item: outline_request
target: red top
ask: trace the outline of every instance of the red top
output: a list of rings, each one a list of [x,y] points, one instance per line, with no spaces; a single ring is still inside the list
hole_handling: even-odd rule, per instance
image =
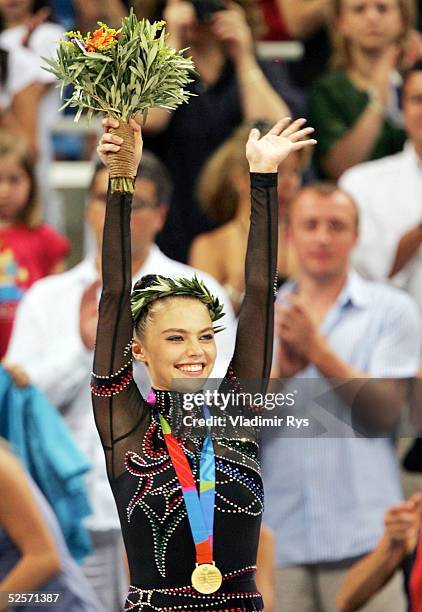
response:
[[[411,608],[412,612],[418,612],[422,610],[422,534],[419,539],[417,550],[416,557],[412,570],[410,580],[410,590]]]
[[[70,249],[69,241],[48,225],[43,224],[33,229],[29,229],[26,225],[20,224],[0,230],[0,358],[5,355],[12,328],[16,308],[25,291],[36,281],[51,273],[56,265],[65,258]]]
[[[287,29],[287,26],[278,6],[276,0],[260,0],[259,4],[262,12],[267,31],[262,38],[262,40],[271,41],[276,41],[291,40],[291,37]]]

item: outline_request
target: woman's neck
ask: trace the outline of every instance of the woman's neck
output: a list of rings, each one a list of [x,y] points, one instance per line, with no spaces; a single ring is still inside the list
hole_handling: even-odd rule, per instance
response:
[[[345,69],[350,78],[360,87],[365,88],[369,86],[372,82],[374,70],[387,50],[379,50],[371,52],[365,50],[360,47],[355,48],[350,50],[350,59],[349,66]]]

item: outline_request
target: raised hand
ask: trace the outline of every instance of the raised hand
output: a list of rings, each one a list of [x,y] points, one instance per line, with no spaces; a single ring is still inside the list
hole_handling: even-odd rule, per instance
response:
[[[396,44],[392,44],[379,59],[373,68],[371,77],[373,84],[373,91],[379,100],[380,103],[386,107],[388,106],[391,93],[391,76],[397,65],[400,54],[400,47]]]
[[[291,118],[285,118],[278,121],[270,131],[265,136],[261,137],[258,129],[252,129],[246,147],[246,156],[248,160],[251,172],[269,173],[273,173],[277,172],[278,166],[287,158],[290,153],[316,144],[317,140],[305,138],[315,131],[312,127],[303,128],[302,126],[306,123],[306,119],[299,119],[291,123]]]
[[[102,122],[104,133],[101,138],[97,147],[97,152],[99,157],[105,166],[109,168],[109,154],[118,152],[123,142],[122,138],[109,132],[110,128],[119,128],[119,120],[107,116]],[[135,137],[134,162],[135,167],[137,168],[141,160],[143,144],[141,127],[139,123],[132,118],[129,121],[130,126],[133,128]]]
[[[248,55],[254,55],[254,45],[253,38],[250,27],[246,19],[245,11],[237,2],[229,1],[226,10],[217,11],[213,16],[211,22],[211,27],[213,32],[217,39],[224,43],[227,52],[234,63]]]
[[[390,508],[386,513],[385,518],[385,535],[393,545],[404,547],[408,553],[412,552],[417,544],[419,531],[421,524],[422,493],[416,493],[408,500]]]

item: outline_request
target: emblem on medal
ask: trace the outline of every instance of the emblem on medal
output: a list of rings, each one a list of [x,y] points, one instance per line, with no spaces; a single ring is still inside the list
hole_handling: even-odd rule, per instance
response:
[[[211,563],[197,564],[191,576],[191,582],[194,588],[201,594],[208,594],[216,592],[220,587],[222,583],[222,575],[219,569],[216,567],[214,562]]]

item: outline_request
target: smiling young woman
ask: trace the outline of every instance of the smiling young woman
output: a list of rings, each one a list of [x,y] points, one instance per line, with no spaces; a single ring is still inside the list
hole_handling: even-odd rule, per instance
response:
[[[239,612],[263,609],[262,597],[256,588],[254,577],[258,541],[262,512],[263,494],[256,439],[213,438],[208,432],[201,438],[173,435],[171,426],[176,407],[183,399],[183,394],[171,391],[175,382],[194,383],[200,389],[211,372],[216,356],[214,334],[219,330],[213,324],[222,317],[221,305],[198,279],[170,279],[153,275],[141,278],[131,295],[130,222],[132,197],[130,193],[109,191],[104,229],[102,263],[103,282],[92,383],[95,418],[104,449],[109,477],[118,509],[130,567],[131,583],[125,609],[145,612],[164,610]],[[314,130],[303,127],[304,119],[292,123],[286,119],[280,121],[261,139],[258,130],[252,130],[246,148],[251,174],[251,194],[252,220],[246,260],[246,295],[240,314],[234,355],[223,384],[226,389],[236,389],[239,379],[259,379],[264,393],[272,358],[274,284],[277,258],[277,167],[290,153],[316,143],[306,137]],[[98,153],[107,166],[110,154],[119,151],[122,139],[107,131],[119,122],[107,118]],[[152,388],[147,400],[142,397],[132,378],[132,357],[144,363],[151,378]],[[136,169],[141,156],[142,140],[140,127],[132,121],[136,143],[133,165]],[[205,406],[203,414],[213,408]]]

